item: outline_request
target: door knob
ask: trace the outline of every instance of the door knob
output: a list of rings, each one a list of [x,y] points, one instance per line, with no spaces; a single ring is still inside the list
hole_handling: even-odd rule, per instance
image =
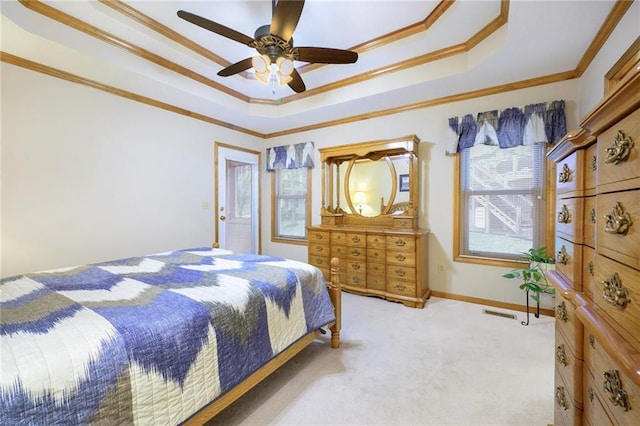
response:
[[[225,221],[226,218],[223,214],[221,217],[220,215],[220,220],[223,221]]]

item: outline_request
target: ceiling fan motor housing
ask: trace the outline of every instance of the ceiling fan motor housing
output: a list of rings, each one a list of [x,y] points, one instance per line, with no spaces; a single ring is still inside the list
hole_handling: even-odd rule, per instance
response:
[[[287,59],[295,60],[295,56],[293,48],[293,37],[287,42],[277,36],[271,34],[270,29],[271,25],[267,24],[260,27],[255,31],[253,46],[261,55],[266,55],[270,58],[272,63],[275,63],[279,57],[283,57]]]

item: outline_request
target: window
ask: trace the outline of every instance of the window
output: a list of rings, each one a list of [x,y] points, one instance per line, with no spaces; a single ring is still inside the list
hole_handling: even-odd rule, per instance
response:
[[[478,263],[505,264],[500,261],[514,261],[521,257],[529,248],[546,246],[545,220],[547,216],[546,205],[546,144],[538,143],[502,149],[497,146],[480,144],[461,151],[458,157],[458,174],[457,221],[458,227],[454,242],[457,260]]]
[[[311,168],[298,168],[294,169],[277,169],[272,172],[272,241],[285,240],[290,243],[306,244],[307,238],[307,227],[310,223],[310,213],[311,197],[310,193],[311,183]]]

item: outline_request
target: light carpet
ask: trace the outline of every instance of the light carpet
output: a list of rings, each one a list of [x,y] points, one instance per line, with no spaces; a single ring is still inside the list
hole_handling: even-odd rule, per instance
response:
[[[536,425],[544,426],[553,422],[554,400],[554,317],[531,317],[529,326],[520,325],[526,313],[433,297],[428,300],[424,309],[415,309],[379,299],[343,293],[343,323],[340,349],[330,350],[327,336],[311,345],[259,385],[217,416],[209,425]],[[483,308],[518,315],[516,320],[485,314]]]

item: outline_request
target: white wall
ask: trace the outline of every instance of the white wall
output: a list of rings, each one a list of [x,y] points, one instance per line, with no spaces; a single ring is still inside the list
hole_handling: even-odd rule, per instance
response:
[[[213,242],[213,206],[214,186],[213,149],[215,141],[262,150],[263,140],[128,100],[97,90],[2,63],[2,241],[2,276],[195,246],[210,246]],[[208,202],[209,209],[203,209],[203,202]]]

